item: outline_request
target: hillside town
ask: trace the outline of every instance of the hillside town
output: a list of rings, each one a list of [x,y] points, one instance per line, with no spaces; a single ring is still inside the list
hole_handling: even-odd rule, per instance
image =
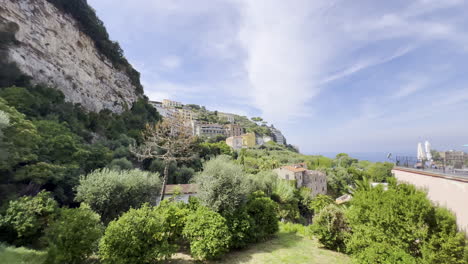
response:
[[[248,125],[257,123],[252,120],[248,120],[246,117],[230,113],[226,113],[215,111],[210,111],[203,107],[196,105],[185,105],[180,102],[165,99],[161,102],[155,101],[150,101],[162,117],[169,118],[180,117],[187,125],[191,126],[193,135],[203,138],[221,138],[225,137],[226,144],[235,150],[246,148],[250,148],[258,145],[260,146],[270,141],[275,142],[280,145],[287,145],[286,139],[280,130],[271,125],[267,127],[266,122],[262,122],[260,126],[264,127],[266,132],[261,133],[249,131]]]

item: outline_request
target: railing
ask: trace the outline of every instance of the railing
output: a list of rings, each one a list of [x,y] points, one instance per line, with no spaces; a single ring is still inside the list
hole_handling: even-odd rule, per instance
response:
[[[459,161],[446,160],[446,159],[435,160],[431,162],[418,160],[416,157],[406,156],[395,156],[395,167],[410,168],[416,170],[424,171],[453,176],[468,178],[468,168],[456,166],[452,165]]]

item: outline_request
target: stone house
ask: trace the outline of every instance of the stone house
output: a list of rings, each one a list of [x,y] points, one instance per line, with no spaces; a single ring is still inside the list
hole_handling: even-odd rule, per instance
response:
[[[308,170],[306,163],[298,163],[300,164],[295,164],[281,167],[274,170],[277,174],[280,179],[287,180],[292,180],[296,181],[296,188],[306,187],[312,190],[312,196],[316,196],[318,194],[327,194],[327,181],[325,173],[318,171],[312,170]]]

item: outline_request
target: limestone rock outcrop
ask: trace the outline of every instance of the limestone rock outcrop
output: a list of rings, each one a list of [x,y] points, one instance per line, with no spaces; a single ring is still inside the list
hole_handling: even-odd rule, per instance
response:
[[[92,39],[80,30],[76,21],[69,15],[62,12],[45,0],[0,0],[0,29],[14,30],[17,43],[8,46],[5,58],[0,58],[16,63],[23,73],[32,77],[33,83],[43,83],[61,90],[68,101],[79,103],[89,111],[99,111],[103,109],[109,109],[114,112],[120,112],[137,100],[139,96],[126,73],[114,67],[110,61],[97,50]]]

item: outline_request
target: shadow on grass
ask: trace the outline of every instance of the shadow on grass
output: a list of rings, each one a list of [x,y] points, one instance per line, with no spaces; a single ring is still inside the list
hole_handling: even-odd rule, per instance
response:
[[[258,254],[267,253],[271,253],[277,250],[294,247],[298,243],[305,238],[293,233],[286,233],[282,232],[277,234],[273,237],[266,241],[253,244],[243,249],[238,250],[234,250],[221,257],[221,260],[209,261],[197,261],[192,259],[188,253],[180,253],[175,255],[172,259],[165,262],[165,263],[176,264],[204,263],[215,264],[238,264],[245,263],[250,261],[254,255]]]

